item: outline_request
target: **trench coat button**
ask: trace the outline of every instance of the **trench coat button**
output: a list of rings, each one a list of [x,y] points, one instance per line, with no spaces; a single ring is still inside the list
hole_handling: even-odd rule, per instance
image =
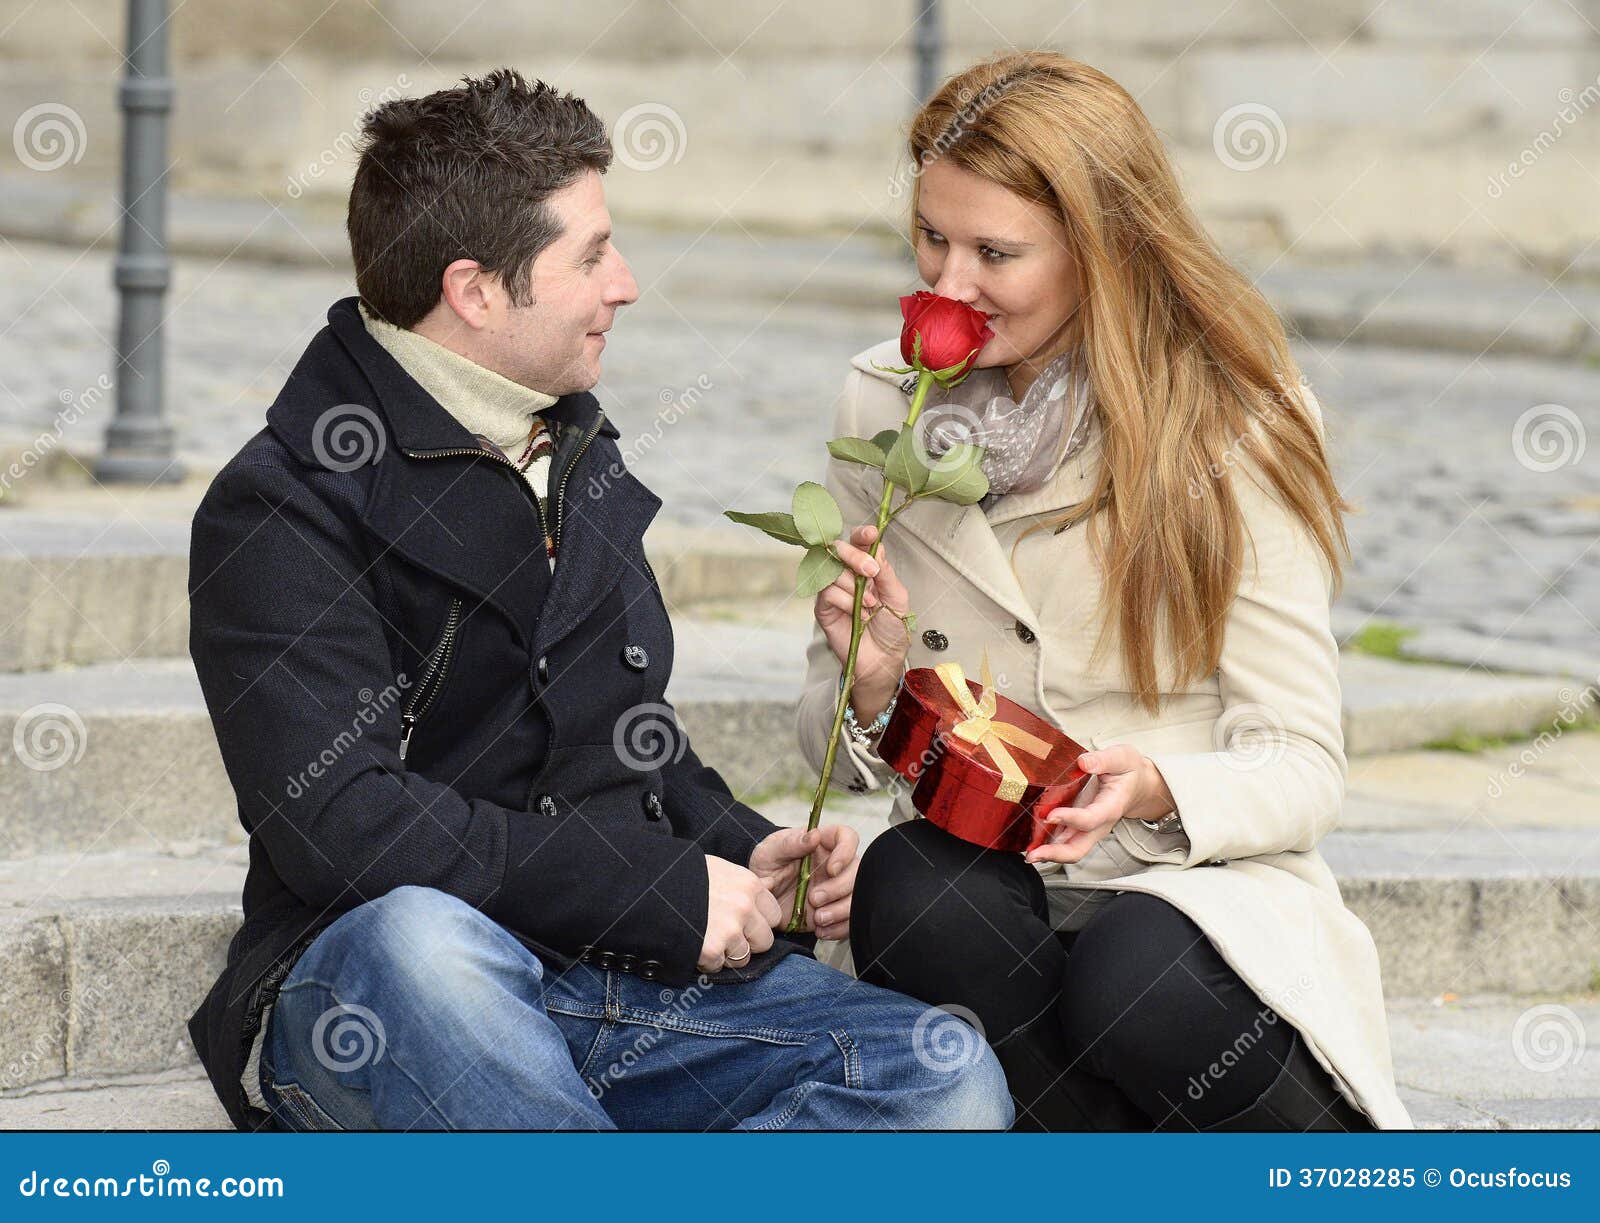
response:
[[[546,656],[542,656],[537,660],[536,670],[538,681],[542,684],[547,684],[549,681],[549,670],[548,661]]]
[[[663,809],[660,797],[653,791],[647,791],[643,798],[643,806],[649,820],[657,821],[663,818]]]
[[[556,803],[549,794],[540,794],[537,800],[537,807],[540,814],[548,818],[554,818],[557,813]]]
[[[649,666],[649,657],[647,651],[642,647],[636,644],[629,644],[622,652],[622,659],[627,666],[636,671],[643,671]]]
[[[1035,642],[1036,636],[1032,629],[1021,621],[1019,619],[1015,624],[1015,631],[1019,639],[1025,644],[1031,644]]]
[[[937,630],[929,629],[923,632],[922,641],[925,647],[931,651],[943,651],[948,648],[949,642],[945,634]]]

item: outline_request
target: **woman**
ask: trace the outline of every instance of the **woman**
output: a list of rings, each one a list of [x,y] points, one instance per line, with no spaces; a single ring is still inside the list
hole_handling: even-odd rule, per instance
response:
[[[890,785],[895,776],[871,750],[905,668],[957,661],[975,679],[986,651],[998,686],[1090,749],[1079,761],[1093,776],[1073,805],[1051,813],[1052,840],[1024,856],[977,848],[918,818],[899,785],[889,827],[862,857],[853,902],[819,909],[823,931],[848,928],[858,976],[964,1012],[981,1027],[1005,1066],[1021,1124],[1050,1129],[1363,1129],[1411,1125],[1394,1088],[1376,950],[1314,846],[1339,818],[1346,771],[1330,601],[1339,579],[1346,504],[1329,472],[1318,403],[1299,378],[1280,323],[1260,295],[1220,256],[1185,204],[1155,132],[1131,96],[1099,71],[1052,53],[1029,53],[990,60],[950,80],[917,116],[912,129],[914,243],[921,278],[935,291],[989,313],[992,332],[967,380],[924,409],[922,436],[932,457],[958,438],[983,443],[991,492],[978,507],[920,501],[899,517],[875,559],[871,525],[837,543],[847,571],[820,594],[799,723],[803,751],[819,767],[832,721],[856,572],[868,576],[866,607],[917,612],[911,632],[896,615],[874,615],[861,647],[850,724],[834,777],[856,792]],[[895,339],[857,355],[838,405],[835,434],[869,437],[904,421],[908,392]],[[875,519],[875,471],[831,461],[827,481],[850,523]]]

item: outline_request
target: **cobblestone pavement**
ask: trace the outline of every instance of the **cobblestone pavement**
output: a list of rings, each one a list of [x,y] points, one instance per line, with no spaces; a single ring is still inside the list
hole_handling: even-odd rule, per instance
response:
[[[1600,368],[1535,359],[1305,344],[1296,353],[1324,405],[1341,486],[1362,511],[1349,520],[1354,557],[1341,603],[1343,619],[1442,625],[1594,655],[1600,629]],[[782,305],[703,293],[670,300],[649,290],[665,268],[655,254],[634,263],[646,296],[618,320],[599,393],[642,477],[665,498],[664,516],[692,525],[713,525],[724,507],[755,509],[785,506],[794,483],[820,475],[835,397],[852,353],[896,331],[893,301],[881,309],[830,308],[798,300]],[[261,425],[263,413],[332,301],[352,290],[345,272],[184,258],[177,263],[168,340],[168,403],[186,452],[212,464],[223,460]],[[111,410],[105,381],[115,320],[109,254],[46,246],[0,244],[0,286],[6,321],[0,335],[0,435],[24,442],[69,414],[67,444],[93,450]],[[729,283],[749,280],[746,266],[729,270]]]

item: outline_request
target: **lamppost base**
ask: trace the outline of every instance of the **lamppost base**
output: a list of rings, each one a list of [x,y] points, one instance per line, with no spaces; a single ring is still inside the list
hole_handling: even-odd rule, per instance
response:
[[[186,465],[174,454],[175,432],[171,426],[157,423],[150,427],[140,427],[135,421],[114,421],[107,431],[105,450],[95,462],[92,474],[98,483],[168,484],[181,482],[187,474]]]

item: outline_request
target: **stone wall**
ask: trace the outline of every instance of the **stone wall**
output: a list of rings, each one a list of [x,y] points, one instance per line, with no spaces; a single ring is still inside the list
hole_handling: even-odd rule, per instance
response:
[[[1050,47],[1097,65],[1134,92],[1164,136],[1202,216],[1229,248],[1249,258],[1332,260],[1397,253],[1495,266],[1534,260],[1546,271],[1600,272],[1600,0],[980,0],[944,0],[947,71],[1006,47]],[[387,94],[424,92],[501,63],[578,91],[614,126],[624,155],[607,184],[614,211],[625,220],[849,231],[865,225],[889,232],[904,221],[900,139],[913,102],[912,1],[587,0],[582,4],[443,5],[429,0],[186,1],[170,21],[180,98],[174,126],[174,187],[186,191],[341,205],[361,112]],[[121,64],[123,5],[112,0],[0,1],[0,113],[14,137],[0,152],[0,175],[46,172],[114,187],[120,133],[114,95]],[[53,122],[70,154],[46,143]]]

